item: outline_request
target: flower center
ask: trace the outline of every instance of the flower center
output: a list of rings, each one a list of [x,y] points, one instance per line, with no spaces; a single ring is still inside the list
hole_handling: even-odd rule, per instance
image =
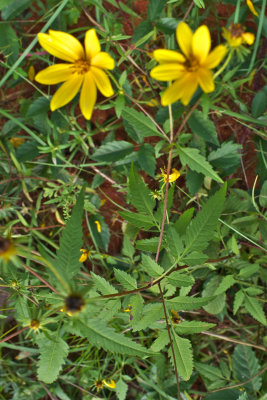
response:
[[[74,64],[74,71],[77,73],[82,75],[88,72],[90,68],[90,65],[88,61],[82,60],[76,60]]]
[[[186,69],[187,69],[188,72],[194,72],[198,70],[199,68],[199,63],[197,59],[192,57],[188,59],[187,59],[184,64]]]

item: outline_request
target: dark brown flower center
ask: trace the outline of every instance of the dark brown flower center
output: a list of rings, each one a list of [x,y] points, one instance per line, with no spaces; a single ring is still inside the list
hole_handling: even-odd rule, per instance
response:
[[[188,72],[194,72],[198,70],[199,68],[199,63],[197,59],[193,57],[190,57],[190,58],[186,60],[184,64],[186,69],[187,69]]]
[[[81,311],[81,310],[85,304],[83,299],[80,295],[76,294],[72,294],[66,298],[65,301],[65,308],[67,312],[73,313]]]

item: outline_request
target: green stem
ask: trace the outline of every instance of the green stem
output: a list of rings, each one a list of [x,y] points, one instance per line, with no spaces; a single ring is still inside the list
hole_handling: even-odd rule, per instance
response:
[[[240,11],[240,6],[241,0],[238,0],[236,5],[234,19],[234,24],[238,23]]]
[[[222,73],[229,63],[234,53],[233,49],[231,49],[225,62],[222,66],[214,75],[214,79]]]

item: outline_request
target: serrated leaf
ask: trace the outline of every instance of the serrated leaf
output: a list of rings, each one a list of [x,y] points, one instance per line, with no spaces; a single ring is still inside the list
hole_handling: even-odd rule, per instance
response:
[[[223,183],[222,179],[219,176],[213,169],[212,167],[201,154],[200,154],[198,149],[192,148],[188,148],[182,147],[177,144],[176,145],[178,149],[178,154],[180,158],[180,160],[183,166],[188,165],[188,167],[197,172],[201,173],[205,176],[208,176],[220,183]]]
[[[152,198],[151,193],[147,186],[141,177],[138,173],[136,167],[132,164],[129,177],[129,187],[132,199],[132,203],[137,210],[142,213],[147,214],[153,218],[153,209],[155,205],[155,200]]]
[[[31,0],[12,0],[14,1],[10,1],[6,8],[2,11],[2,15],[1,15],[3,20],[13,19],[29,7],[31,3]]]
[[[226,184],[224,184],[222,188],[213,195],[205,204],[202,209],[188,226],[186,230],[186,235],[185,239],[186,243],[186,248],[184,253],[188,254],[190,252],[196,251],[200,252],[206,249],[208,243],[212,238],[220,216],[222,211],[225,198],[226,188]]]
[[[184,245],[180,235],[177,232],[175,228],[175,227],[170,224],[169,224],[166,229],[166,242],[170,251],[171,255],[177,260],[182,253],[184,249]]]
[[[199,333],[212,328],[216,326],[216,324],[203,322],[201,321],[183,321],[176,325],[175,326],[175,331],[179,334],[190,334]]]
[[[142,254],[142,260],[141,265],[142,267],[149,276],[154,277],[159,277],[163,274],[164,270],[161,266],[160,266],[150,257],[148,255]]]
[[[235,284],[235,280],[233,276],[234,275],[228,275],[224,277],[223,278],[218,287],[214,293],[214,295],[217,295],[221,293],[225,293],[229,288]]]
[[[91,272],[92,279],[97,289],[102,295],[106,295],[118,293],[118,291],[104,278],[98,275],[97,275],[93,272]]]
[[[128,211],[119,211],[118,213],[127,221],[134,226],[135,226],[138,228],[150,229],[155,223],[151,217],[147,215],[136,213],[135,213]]]
[[[137,153],[138,155],[138,162],[141,168],[151,176],[154,177],[155,173],[156,165],[156,160],[155,156],[154,147],[147,143],[145,143],[140,146],[140,148]]]
[[[37,343],[40,350],[40,356],[37,364],[38,366],[38,379],[46,383],[51,383],[56,380],[68,354],[68,350],[69,348],[66,342],[55,334],[49,333],[51,340],[43,334],[39,334],[38,337]]]
[[[149,239],[144,239],[136,241],[136,249],[149,252],[156,253],[158,246],[159,241],[159,237],[153,237]],[[163,245],[161,245],[161,250],[163,247]]]
[[[144,307],[143,311],[143,315],[141,319],[133,326],[133,332],[143,330],[147,328],[150,328],[152,324],[159,320],[163,315],[163,309],[161,304],[149,304]]]
[[[175,271],[173,272],[165,278],[170,283],[174,286],[177,287],[184,287],[191,286],[194,284],[195,280],[192,275],[188,275],[180,272],[179,271]]]
[[[135,279],[130,275],[124,271],[118,269],[114,269],[114,273],[116,278],[126,290],[132,290],[137,289],[137,284],[136,279]]]
[[[139,292],[138,294],[130,296],[129,301],[131,308],[131,313],[130,323],[131,323],[133,327],[139,322],[142,314],[143,309],[143,305],[144,301]]]
[[[166,346],[169,344],[169,338],[168,331],[166,330],[164,330],[160,332],[158,337],[153,343],[151,347],[151,350],[155,352],[159,352],[160,351]]]
[[[119,400],[125,400],[127,395],[128,387],[127,383],[126,383],[120,378],[116,383],[116,394]]]
[[[234,315],[236,314],[238,310],[241,306],[243,302],[245,295],[242,290],[239,290],[235,295],[233,310]]]
[[[83,213],[84,193],[84,188],[80,193],[77,200],[75,205],[70,219],[67,223],[60,240],[60,246],[57,252],[57,257],[54,264],[59,271],[62,276],[68,281],[69,280],[80,271],[81,265],[79,259],[81,254],[80,250],[82,246],[82,217]]]
[[[180,310],[188,311],[201,308],[202,307],[211,302],[215,297],[216,296],[210,296],[205,298],[197,297],[177,296],[179,297],[172,298],[174,299],[167,300],[167,304],[172,308],[174,307]]]
[[[181,236],[185,234],[187,226],[188,226],[193,216],[194,212],[194,208],[192,207],[184,212],[174,224],[175,229],[180,236],[181,234]]]
[[[128,107],[124,107],[126,108],[122,111],[122,118],[126,120],[134,129],[136,131],[143,137],[159,136],[161,137],[163,136],[158,130],[152,120],[146,116],[144,114],[133,109]]]
[[[172,332],[173,346],[177,368],[179,372],[179,374],[185,381],[189,380],[193,371],[193,355],[192,348],[190,340],[179,337],[173,330]],[[174,363],[171,348],[170,348],[168,353],[171,358],[172,363]]]
[[[216,128],[213,122],[207,118],[204,118],[203,113],[199,110],[195,110],[191,115],[189,119],[188,120],[188,124],[192,132],[202,138],[206,142],[213,143],[211,144],[219,145],[219,141],[218,141]]]
[[[251,297],[246,295],[245,297],[244,304],[247,311],[254,319],[258,321],[262,324],[266,326],[267,325],[267,321],[264,313],[262,304],[255,298]]]
[[[156,23],[156,27],[162,32],[171,35],[169,34],[175,33],[177,25],[179,21],[175,18],[163,17],[165,18],[160,18]]]
[[[203,307],[208,313],[213,314],[215,315],[220,313],[223,309],[225,305],[226,298],[225,293],[221,293],[219,294],[214,296],[214,299],[208,303],[208,304]],[[221,281],[221,277],[217,275],[215,275],[208,281],[203,291],[202,290],[202,295],[205,299],[208,296],[214,295]]]
[[[211,381],[215,381],[219,379],[224,379],[224,377],[220,369],[211,365],[206,364],[197,362],[196,361],[195,366],[196,370],[203,376],[209,380]]]
[[[148,355],[152,355],[153,353],[127,337],[122,334],[117,333],[114,329],[109,327],[102,321],[98,319],[89,319],[86,323],[78,320],[73,321],[73,326],[68,328],[71,332],[79,336],[86,337],[90,343],[90,344],[103,349],[110,352],[115,353],[132,355],[143,356]]]
[[[207,255],[200,252],[194,251],[187,256],[183,258],[183,263],[191,267],[193,267],[197,265],[201,265],[205,263],[208,259],[208,257]]]
[[[253,99],[251,108],[252,114],[252,115],[254,118],[258,118],[260,116],[266,111],[267,105],[267,86],[264,86],[266,87],[262,89],[256,93]]]
[[[118,298],[114,299],[108,300],[103,304],[103,306],[102,310],[98,316],[98,318],[104,321],[109,321],[121,308],[121,300]]]
[[[122,159],[128,155],[129,154],[133,152],[134,148],[133,144],[125,141],[120,140],[122,141],[114,141],[106,143],[99,147],[91,156],[91,158],[97,161],[102,162],[114,162]]]
[[[240,382],[242,382],[252,378],[259,371],[260,367],[259,362],[255,355],[254,351],[249,347],[238,344],[235,348],[232,359],[233,371],[235,378]],[[248,383],[243,385],[249,392],[256,393],[260,389],[262,384],[262,380],[261,376],[257,376]]]

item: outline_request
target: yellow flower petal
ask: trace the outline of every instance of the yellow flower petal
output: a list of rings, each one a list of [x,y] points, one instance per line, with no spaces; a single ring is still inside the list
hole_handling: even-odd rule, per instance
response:
[[[188,74],[185,79],[184,86],[185,88],[183,94],[181,98],[181,101],[183,105],[188,105],[188,104],[190,101],[197,88],[198,84],[197,80],[194,76],[194,74]],[[191,75],[193,76],[190,76]]]
[[[225,55],[227,51],[227,50],[226,46],[222,45],[217,45],[219,46],[215,47],[213,51],[208,55],[202,66],[211,69],[215,68],[221,61],[222,59]]]
[[[95,221],[94,221],[96,225],[98,233],[101,233],[101,225],[99,221],[97,220]]]
[[[186,90],[185,86],[186,78],[188,74],[187,74],[181,78],[177,80],[169,87],[164,92],[161,97],[161,105],[166,106],[173,103],[178,100],[183,96],[185,90]]]
[[[87,31],[85,36],[85,40],[84,44],[85,44],[86,57],[89,62],[95,55],[101,51],[100,43],[99,42],[95,29],[91,29]]]
[[[200,68],[198,72],[198,82],[205,93],[208,93],[214,91],[215,89],[214,81],[212,72],[209,70],[205,68]]]
[[[247,4],[247,5],[252,13],[256,16],[258,16],[258,13],[255,9],[252,1],[250,0],[246,0]]]
[[[84,76],[79,74],[73,74],[73,76],[67,81],[61,85],[61,86],[56,92],[52,98],[50,105],[51,112],[65,105],[73,99],[78,92],[80,88],[84,78]]]
[[[109,382],[105,380],[102,380],[103,384],[108,387],[113,389],[116,388],[116,385],[115,381],[111,379]]]
[[[255,37],[253,33],[247,32],[248,33],[243,33],[242,36],[243,42],[244,40],[247,44],[252,45],[254,43]]]
[[[162,81],[168,81],[175,80],[181,77],[185,70],[184,66],[180,64],[171,63],[169,64],[162,64],[153,68],[150,73],[151,77],[157,80]]]
[[[188,59],[192,53],[192,44],[193,34],[189,26],[184,22],[180,22],[177,27],[176,32],[177,41],[182,51],[186,56]]]
[[[186,61],[185,57],[180,53],[176,51],[164,49],[158,49],[153,52],[153,56],[158,62],[163,63],[182,63]]]
[[[91,69],[92,75],[94,79],[96,85],[99,90],[105,97],[109,97],[113,95],[114,93],[113,89],[110,82],[109,78],[104,71],[96,67],[93,67],[92,65]]]
[[[84,52],[82,46],[78,40],[71,35],[67,33],[58,31],[54,31],[50,30],[49,34],[41,33],[38,34],[38,39],[41,46],[49,53],[56,57],[66,61],[73,62],[76,60],[84,58]]]
[[[99,68],[111,70],[114,69],[115,65],[115,61],[114,60],[108,53],[104,52],[100,52],[94,56],[91,60],[91,65]]]
[[[59,83],[67,80],[72,77],[73,71],[73,64],[58,64],[47,67],[46,69],[45,69],[41,71],[35,76],[35,80],[40,83],[50,85]]]
[[[81,91],[79,104],[80,106],[81,111],[84,117],[88,120],[90,120],[92,114],[93,108],[95,104],[97,96],[97,92],[96,85],[93,78],[92,73],[89,71],[85,76]]]
[[[202,25],[197,29],[193,35],[192,44],[192,51],[194,56],[199,62],[201,64],[205,61],[207,57],[210,50],[211,45],[211,41],[210,34],[208,27],[206,25]]]

